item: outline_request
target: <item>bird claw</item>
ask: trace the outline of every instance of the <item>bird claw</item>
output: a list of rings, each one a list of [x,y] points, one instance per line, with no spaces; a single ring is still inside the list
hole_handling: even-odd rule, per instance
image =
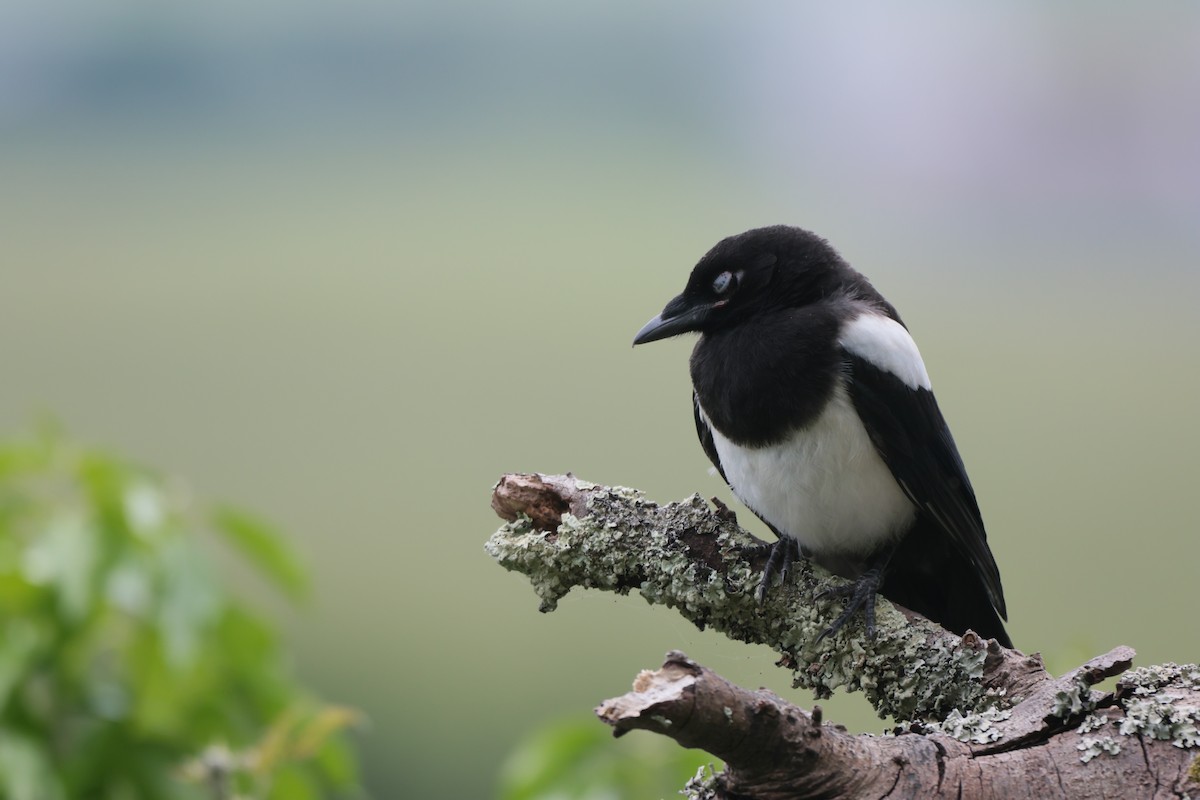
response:
[[[840,631],[853,616],[861,609],[864,613],[867,638],[873,640],[876,634],[875,611],[878,590],[882,582],[882,573],[876,569],[869,569],[853,582],[827,588],[816,595],[816,599],[822,600],[834,597],[845,597],[849,598],[841,613],[830,626],[825,629],[817,638],[817,644]]]
[[[770,553],[755,595],[757,601],[760,606],[764,603],[774,575],[779,574],[781,583],[785,581],[790,573],[792,565],[798,553],[797,543],[789,537],[782,537],[770,546]]]

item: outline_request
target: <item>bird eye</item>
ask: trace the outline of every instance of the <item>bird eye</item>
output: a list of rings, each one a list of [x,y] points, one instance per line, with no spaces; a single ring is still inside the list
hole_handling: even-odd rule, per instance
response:
[[[732,272],[728,271],[724,271],[717,276],[713,281],[712,288],[715,294],[722,295],[732,292],[737,287],[737,276]]]

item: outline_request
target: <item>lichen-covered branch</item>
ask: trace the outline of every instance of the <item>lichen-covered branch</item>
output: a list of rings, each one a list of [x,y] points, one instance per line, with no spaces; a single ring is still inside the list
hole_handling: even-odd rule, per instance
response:
[[[683,501],[660,506],[633,489],[595,485],[569,476],[505,475],[494,489],[492,505],[508,522],[487,541],[486,549],[504,566],[528,576],[545,612],[553,610],[561,597],[575,587],[639,593],[649,602],[674,608],[698,626],[714,628],[737,640],[769,645],[781,654],[780,664],[792,669],[793,686],[811,688],[820,699],[838,688],[863,691],[880,715],[903,720],[941,719],[954,708],[965,714],[989,708],[998,696],[1018,700],[1046,675],[1040,659],[1000,648],[973,635],[961,638],[918,616],[904,613],[881,597],[877,607],[877,637],[867,641],[860,621],[849,624],[836,636],[816,641],[838,612],[836,606],[815,599],[822,589],[842,580],[803,560],[784,584],[775,587],[761,605],[753,596],[765,558],[753,548],[759,542],[739,527],[730,510],[712,506],[697,495]]]
[[[653,731],[726,760],[726,771],[688,786],[692,797],[706,800],[879,797],[1096,797],[1200,797],[1200,667],[1167,665],[1128,671],[1135,653],[1121,646],[1056,679],[1046,673],[1040,660],[969,634],[959,637],[880,598],[875,640],[867,640],[856,623],[826,641],[816,641],[836,612],[815,599],[834,578],[806,561],[760,605],[753,596],[764,556],[724,506],[712,507],[698,496],[660,507],[632,489],[598,486],[575,476],[506,475],[494,489],[492,505],[507,522],[485,545],[501,564],[528,576],[545,612],[575,586],[641,594],[648,602],[666,604],[699,626],[716,628],[736,640],[766,644],[778,650],[795,686],[811,688],[820,698],[839,688],[863,691],[879,713],[901,722],[893,737],[851,736],[766,691],[749,693],[674,652],[660,671],[640,674],[632,693],[606,702],[596,712],[620,734],[636,728]],[[1103,679],[1124,673],[1114,692],[1093,689]]]

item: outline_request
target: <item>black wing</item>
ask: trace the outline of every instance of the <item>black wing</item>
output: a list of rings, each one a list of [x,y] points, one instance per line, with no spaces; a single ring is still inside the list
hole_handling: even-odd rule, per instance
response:
[[[1003,618],[1007,618],[998,569],[987,543],[984,527],[974,492],[955,444],[932,392],[924,388],[912,389],[894,375],[851,353],[845,353],[850,397],[876,449],[909,499],[947,535],[955,548],[973,567],[993,607]]]
[[[723,470],[714,442],[710,425],[705,421],[701,414],[698,397],[693,391],[693,410],[697,434],[704,451],[728,486],[728,481]]]

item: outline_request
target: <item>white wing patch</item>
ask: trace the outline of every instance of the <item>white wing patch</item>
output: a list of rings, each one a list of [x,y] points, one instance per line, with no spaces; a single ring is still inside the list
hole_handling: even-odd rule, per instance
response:
[[[902,325],[888,317],[869,311],[861,314],[843,327],[839,341],[842,347],[849,352],[892,374],[912,389],[931,389],[931,384],[927,371],[914,340]]]

